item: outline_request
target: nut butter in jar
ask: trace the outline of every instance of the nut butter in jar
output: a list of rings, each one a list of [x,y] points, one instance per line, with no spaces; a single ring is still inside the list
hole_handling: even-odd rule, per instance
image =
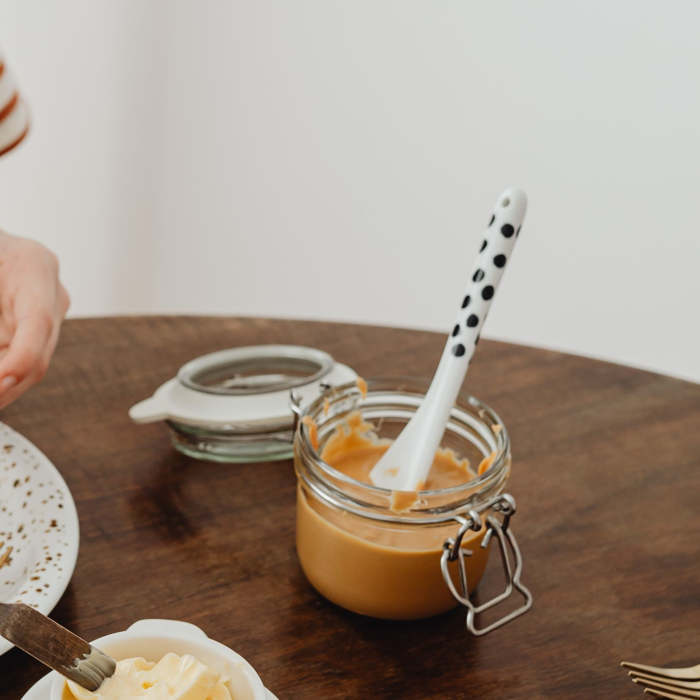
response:
[[[338,458],[362,456],[364,451],[383,450],[401,431],[421,404],[430,382],[411,379],[380,379],[368,381],[366,392],[355,382],[328,389],[300,413],[294,441],[294,459],[297,478],[297,553],[304,572],[311,584],[325,597],[348,610],[373,617],[400,620],[424,618],[447,611],[460,603],[467,608],[467,627],[475,634],[486,633],[525,612],[531,605],[531,595],[520,582],[521,556],[509,525],[516,503],[504,491],[511,468],[509,434],[494,411],[474,398],[460,394],[451,414],[433,470],[440,454],[451,463],[448,469],[463,469],[463,478],[448,487],[430,488],[430,477],[425,489],[414,494],[399,494],[371,485],[370,479],[357,479],[358,472],[334,467]],[[483,576],[492,547],[500,548],[507,583],[504,593],[477,607],[469,598]],[[514,588],[524,597],[524,605],[486,627],[478,629],[475,616],[509,597]]]

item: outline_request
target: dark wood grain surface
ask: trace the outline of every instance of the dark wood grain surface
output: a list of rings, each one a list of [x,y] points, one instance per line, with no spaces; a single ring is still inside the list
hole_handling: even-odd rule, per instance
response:
[[[513,524],[525,558],[523,579],[535,596],[534,610],[509,626],[477,640],[466,635],[462,611],[415,623],[390,623],[359,617],[325,602],[307,583],[296,560],[294,541],[295,478],[290,462],[226,465],[193,461],[173,451],[163,424],[136,426],[126,412],[195,355],[237,345],[277,342],[316,345],[367,376],[407,374],[431,376],[444,341],[440,334],[356,325],[270,320],[178,317],[140,317],[68,321],[50,371],[42,384],[3,412],[0,418],[32,440],[60,469],[74,495],[80,517],[81,549],[73,581],[52,616],[87,639],[123,629],[139,618],[164,617],[190,621],[247,658],[278,698],[630,698],[642,695],[618,667],[621,658],[674,666],[700,662],[700,385],[550,351],[483,340],[466,381],[468,390],[497,409],[512,434],[514,465],[510,488],[520,507]],[[0,698],[17,699],[45,672],[38,663],[15,649],[0,658]]]

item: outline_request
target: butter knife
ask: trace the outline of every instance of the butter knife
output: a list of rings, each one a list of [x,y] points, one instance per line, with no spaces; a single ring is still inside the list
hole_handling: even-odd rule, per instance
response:
[[[0,635],[45,665],[90,691],[97,691],[104,680],[114,674],[116,667],[116,661],[81,638],[31,607],[20,603],[10,604],[0,603]]]

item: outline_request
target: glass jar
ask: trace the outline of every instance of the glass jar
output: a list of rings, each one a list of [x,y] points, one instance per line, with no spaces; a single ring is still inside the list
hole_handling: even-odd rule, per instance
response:
[[[297,478],[297,551],[301,566],[312,585],[329,600],[356,613],[386,619],[418,619],[442,613],[461,603],[467,608],[467,627],[475,634],[483,634],[513,619],[531,607],[531,594],[520,582],[522,564],[519,550],[509,525],[516,506],[513,498],[504,492],[512,464],[508,432],[494,411],[474,398],[460,393],[452,412],[441,443],[474,466],[482,464],[482,473],[463,484],[446,489],[421,491],[417,500],[408,510],[397,512],[391,508],[392,491],[356,481],[321,460],[324,443],[354,411],[360,411],[364,420],[372,423],[378,438],[395,438],[418,409],[430,382],[413,379],[380,379],[368,381],[366,394],[354,382],[329,388],[296,415],[310,417],[315,429],[310,431],[308,419],[298,421],[294,441],[294,459]],[[493,540],[501,552],[507,586],[502,594],[477,607],[469,598],[483,575]],[[508,598],[514,588],[526,599],[523,605],[485,628],[477,628],[474,616]]]

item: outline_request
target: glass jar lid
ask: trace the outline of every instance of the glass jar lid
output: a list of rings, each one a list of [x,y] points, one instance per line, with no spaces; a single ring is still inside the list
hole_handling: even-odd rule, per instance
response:
[[[177,375],[158,388],[153,396],[133,406],[128,413],[137,424],[165,420],[171,430],[173,443],[177,449],[191,456],[219,461],[255,461],[288,458],[292,453],[294,417],[290,404],[290,391],[304,405],[319,396],[321,384],[336,385],[355,380],[358,376],[350,367],[335,362],[329,354],[315,348],[286,345],[261,345],[227,349],[195,358],[181,367]]]
[[[196,391],[220,395],[237,396],[290,390],[320,380],[333,369],[334,362],[332,357],[323,351],[308,347],[275,345],[234,348],[202,356],[191,361],[180,368],[177,375],[178,381],[185,386]]]

